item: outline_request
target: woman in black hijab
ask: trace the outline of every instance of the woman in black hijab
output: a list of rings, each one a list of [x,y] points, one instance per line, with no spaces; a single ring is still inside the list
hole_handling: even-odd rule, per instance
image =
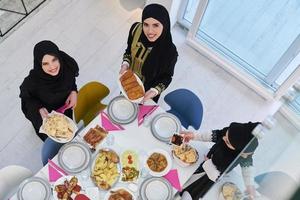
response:
[[[38,136],[44,141],[46,140],[47,136],[39,133],[39,129],[42,124],[42,118],[46,117],[52,110],[56,110],[66,104],[67,109],[64,114],[71,118],[72,118],[72,109],[76,105],[77,99],[77,89],[75,77],[77,77],[79,69],[75,60],[67,54],[59,49],[52,41],[42,41],[35,45],[33,55],[34,53],[34,66],[27,77],[24,80],[20,87],[21,108],[27,119],[30,120]]]
[[[170,29],[170,20],[168,12],[162,5],[156,4],[150,4],[145,7],[142,14],[142,23],[135,22],[130,29],[127,43],[128,45],[123,57],[123,62],[121,66],[120,74],[129,69],[133,70],[136,75],[142,80],[146,91],[143,102],[152,99],[157,102],[162,91],[166,89],[171,82],[174,71],[174,68],[177,61],[178,54],[175,45],[173,44]]]
[[[253,136],[252,132],[259,122],[254,123],[250,122],[246,123],[240,123],[232,122],[229,127],[226,127],[221,130],[214,130],[208,133],[196,134],[185,131],[181,132],[185,141],[196,140],[216,143],[211,148],[206,156],[204,161],[198,168],[195,173],[205,172],[205,174],[186,188],[181,192],[185,197],[188,196],[193,199],[198,199],[203,197],[221,175],[222,173],[230,171],[239,164],[241,167],[243,177],[247,192],[251,195],[255,195],[253,171],[253,164],[252,155],[258,145],[257,139]],[[229,167],[230,165],[230,169],[226,169]]]

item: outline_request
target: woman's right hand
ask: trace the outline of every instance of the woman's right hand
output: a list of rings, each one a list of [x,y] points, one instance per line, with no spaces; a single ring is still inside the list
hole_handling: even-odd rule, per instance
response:
[[[39,111],[40,114],[42,118],[43,119],[47,117],[49,113],[46,108],[42,107],[44,108],[40,108]]]
[[[129,65],[127,63],[123,63],[121,66],[121,68],[119,72],[119,74],[123,74],[127,69],[128,71]]]
[[[194,133],[189,131],[181,131],[180,134],[184,139],[184,142],[189,142],[189,141],[194,139]]]

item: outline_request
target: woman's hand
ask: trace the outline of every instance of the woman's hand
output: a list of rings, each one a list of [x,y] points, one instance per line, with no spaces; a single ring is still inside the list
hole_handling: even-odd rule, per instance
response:
[[[250,200],[254,200],[256,196],[256,191],[254,186],[253,185],[250,185],[246,186],[246,192],[248,195]]]
[[[181,131],[180,134],[184,139],[184,142],[189,142],[189,141],[194,139],[194,133],[189,131]]]
[[[128,70],[129,67],[127,63],[125,63],[121,65],[121,70],[120,68],[119,74],[123,74],[126,70]]]
[[[141,103],[143,104],[145,102],[150,99],[154,98],[157,94],[156,92],[152,90],[148,90],[145,94],[143,99]]]
[[[43,107],[39,109],[39,112],[42,118],[43,119],[47,117],[49,113],[46,108]]]
[[[65,103],[65,104],[69,105],[65,108],[67,109],[71,108],[74,109],[76,105],[77,101],[77,93],[76,91],[72,91],[68,97]]]

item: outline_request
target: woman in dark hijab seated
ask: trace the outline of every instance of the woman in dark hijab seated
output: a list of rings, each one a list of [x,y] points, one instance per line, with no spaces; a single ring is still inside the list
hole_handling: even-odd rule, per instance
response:
[[[34,66],[27,77],[24,80],[20,87],[20,94],[22,111],[28,120],[30,120],[38,136],[44,141],[47,139],[47,135],[39,133],[39,129],[42,124],[42,118],[47,117],[48,113],[61,107],[67,104],[67,109],[64,114],[71,118],[72,118],[72,110],[75,106],[77,101],[77,89],[75,77],[77,77],[79,69],[75,60],[67,54],[59,49],[52,41],[42,41],[35,45],[33,55],[34,53]]]
[[[247,192],[251,196],[255,196],[254,180],[252,155],[258,144],[257,138],[252,135],[252,132],[259,122],[254,123],[250,122],[246,123],[240,123],[232,122],[229,127],[226,127],[221,130],[214,130],[207,133],[197,134],[185,131],[181,132],[185,141],[196,140],[216,143],[211,148],[205,158],[205,160],[198,168],[195,173],[205,172],[205,174],[186,188],[181,193],[187,199],[191,199],[195,200],[203,197],[221,175],[233,162],[240,154],[240,156],[229,170],[231,170],[239,164],[241,167],[243,179],[246,187]],[[251,141],[250,145],[247,144]]]
[[[120,75],[128,69],[131,69],[143,82],[146,92],[144,96],[143,102],[152,99],[157,102],[162,91],[166,89],[171,82],[174,71],[174,68],[177,61],[178,54],[175,45],[173,44],[170,29],[170,20],[168,12],[162,5],[156,4],[150,4],[145,7],[142,14],[142,23],[135,22],[130,29],[127,43],[128,45],[123,57],[123,61],[121,66]]]

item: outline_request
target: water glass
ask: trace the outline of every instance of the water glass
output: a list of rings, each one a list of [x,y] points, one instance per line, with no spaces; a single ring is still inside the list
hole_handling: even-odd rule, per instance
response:
[[[110,133],[109,133],[106,138],[106,144],[107,146],[111,146],[114,145],[114,141],[115,139],[114,135],[113,135]]]

